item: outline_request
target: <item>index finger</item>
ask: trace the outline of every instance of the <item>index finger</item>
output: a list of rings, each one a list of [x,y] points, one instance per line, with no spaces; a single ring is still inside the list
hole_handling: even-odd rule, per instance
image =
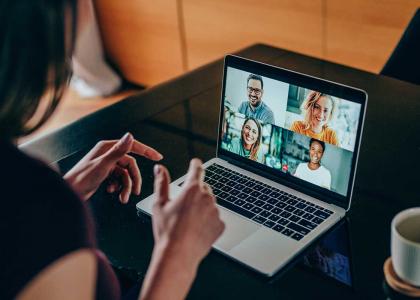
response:
[[[161,160],[163,157],[163,155],[153,148],[142,143],[136,140],[134,140],[130,152],[133,153],[140,155],[152,160],[157,161]]]
[[[187,174],[187,178],[186,180],[187,182],[196,181],[202,182],[203,181],[204,173],[201,160],[195,158],[190,161],[189,169]]]

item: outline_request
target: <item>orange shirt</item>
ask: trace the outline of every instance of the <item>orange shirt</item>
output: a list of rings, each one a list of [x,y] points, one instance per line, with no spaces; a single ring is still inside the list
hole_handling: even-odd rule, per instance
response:
[[[320,133],[316,133],[314,132],[310,129],[305,129],[305,124],[301,121],[295,121],[292,125],[290,129],[291,130],[297,133],[302,134],[321,141],[338,146],[339,144],[337,136],[335,131],[334,130],[327,127],[324,127]]]

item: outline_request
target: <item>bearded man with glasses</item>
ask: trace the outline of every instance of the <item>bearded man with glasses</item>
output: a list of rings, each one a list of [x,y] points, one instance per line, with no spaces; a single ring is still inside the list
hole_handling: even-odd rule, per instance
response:
[[[261,76],[253,74],[250,74],[247,79],[247,85],[248,101],[243,101],[239,107],[238,112],[248,117],[257,119],[264,123],[269,123],[274,124],[275,122],[274,115],[272,111],[266,104],[262,102],[263,91],[263,80]]]

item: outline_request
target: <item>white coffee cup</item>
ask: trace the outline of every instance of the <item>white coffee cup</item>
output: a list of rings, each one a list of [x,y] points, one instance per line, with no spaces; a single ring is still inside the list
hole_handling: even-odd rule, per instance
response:
[[[399,213],[393,218],[391,226],[391,254],[393,267],[396,273],[400,278],[408,283],[417,287],[420,287],[420,207],[405,210]]]

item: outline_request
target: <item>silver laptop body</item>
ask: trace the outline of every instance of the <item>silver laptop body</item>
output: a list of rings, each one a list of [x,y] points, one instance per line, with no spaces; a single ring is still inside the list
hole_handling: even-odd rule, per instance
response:
[[[306,203],[305,209],[289,207],[290,200],[285,201],[286,205],[280,209],[284,217],[274,216],[275,204],[270,210],[264,209],[265,213],[270,212],[270,216],[265,216],[266,221],[256,217],[263,213],[254,213],[251,208],[252,217],[237,212],[235,203],[241,203],[241,210],[251,206],[257,212],[255,202],[248,204],[236,201],[228,205],[218,205],[221,217],[227,228],[213,246],[219,252],[267,276],[272,276],[300,253],[322,234],[343,218],[350,206],[367,99],[367,94],[361,90],[234,56],[228,55],[225,60],[218,142],[216,157],[206,162],[203,167],[207,168],[215,164],[226,170],[232,170],[237,178],[250,178],[262,184],[269,195],[259,197],[271,199],[271,203],[277,203],[270,196],[278,190],[291,199]],[[330,177],[330,187],[327,189],[297,177],[298,169],[303,169],[308,158],[308,150],[306,144],[309,138],[287,129],[294,118],[298,117],[297,103],[275,111],[283,102],[292,103],[300,101],[312,91],[318,91],[329,95],[338,103],[339,113],[346,113],[349,127],[345,128],[339,116],[334,119],[339,146],[325,143],[324,156],[321,161],[325,160]],[[260,150],[265,153],[259,163],[232,152],[231,142],[239,137],[239,124],[248,117],[238,112],[238,108],[244,101],[235,105],[235,95],[241,95],[243,89],[251,90],[251,97],[258,93],[249,86],[251,74],[260,76],[264,79],[263,101],[270,105],[275,117],[285,114],[286,118],[276,118],[275,124],[261,123],[261,131],[265,131],[266,136],[258,136],[262,140]],[[137,209],[152,216],[153,194],[136,204]],[[173,199],[179,194],[185,175],[170,183],[170,194]],[[314,207],[316,216],[310,221],[303,219]],[[229,126],[225,127],[226,111],[232,112]],[[272,137],[275,130],[282,132],[282,138]],[[225,134],[227,128],[231,128],[228,139]],[[272,148],[279,146],[280,152]],[[284,213],[286,208],[293,212]],[[293,211],[301,214],[295,216]],[[271,129],[271,139],[268,133]],[[281,219],[282,225],[277,224]],[[297,152],[293,154],[295,147]]]

